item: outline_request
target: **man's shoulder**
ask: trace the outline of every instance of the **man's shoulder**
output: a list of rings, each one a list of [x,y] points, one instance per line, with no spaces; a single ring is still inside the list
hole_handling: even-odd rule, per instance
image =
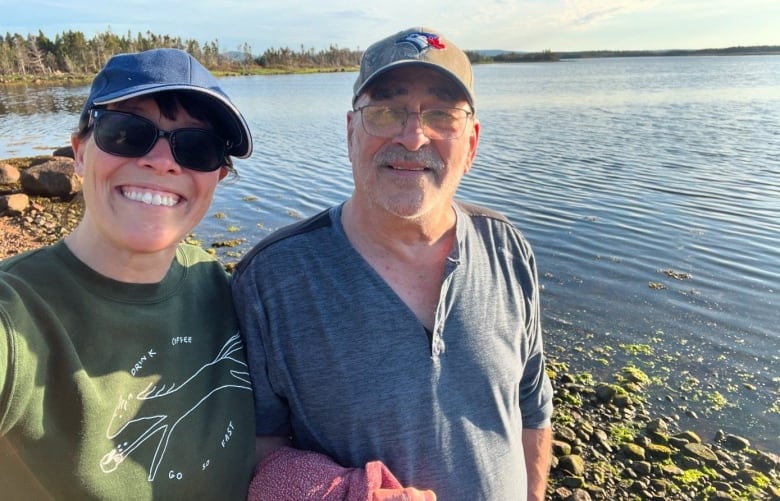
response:
[[[502,213],[482,206],[460,201],[456,201],[457,208],[470,223],[459,227],[459,238],[470,239],[469,235],[476,236],[478,240],[494,242],[515,242],[518,247],[522,249],[522,253],[530,253],[530,246],[521,230]]]
[[[237,265],[234,273],[240,273],[249,265],[258,254],[271,247],[292,238],[306,234],[319,229],[331,226],[332,222],[330,215],[330,207],[309,218],[286,226],[275,231],[256,244],[241,260]]]
[[[473,218],[485,218],[495,220],[507,224],[511,224],[507,217],[501,213],[491,209],[478,205],[461,201],[455,201],[460,210],[467,216]]]

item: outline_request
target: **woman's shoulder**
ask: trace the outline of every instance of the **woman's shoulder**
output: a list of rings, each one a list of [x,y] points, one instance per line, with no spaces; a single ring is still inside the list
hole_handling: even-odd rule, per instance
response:
[[[49,256],[52,247],[47,245],[8,256],[0,260],[0,269],[5,269],[10,267],[19,262],[38,259],[42,256]]]
[[[11,274],[23,274],[28,270],[44,267],[54,260],[55,249],[58,243],[23,252],[0,260],[0,272]]]
[[[181,242],[177,248],[177,256],[182,265],[189,266],[200,263],[219,263],[216,257],[199,246]]]
[[[210,253],[198,246],[185,243],[180,243],[177,248],[177,264],[186,270],[187,276],[194,277],[209,277],[213,280],[216,275],[221,279],[229,280],[229,274],[223,263],[218,260],[216,256]]]

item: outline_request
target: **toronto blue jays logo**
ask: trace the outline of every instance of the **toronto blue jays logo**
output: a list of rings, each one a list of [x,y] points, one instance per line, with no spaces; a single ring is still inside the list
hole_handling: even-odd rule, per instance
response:
[[[395,43],[400,44],[407,43],[412,45],[417,49],[418,53],[422,53],[431,48],[440,49],[444,49],[446,46],[437,35],[431,33],[421,32],[413,32],[406,35]]]

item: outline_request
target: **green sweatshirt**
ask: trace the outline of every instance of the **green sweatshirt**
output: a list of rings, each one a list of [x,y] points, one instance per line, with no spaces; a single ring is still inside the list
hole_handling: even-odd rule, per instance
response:
[[[158,284],[126,284],[99,275],[76,258],[62,242],[0,262],[0,496],[4,499],[245,499],[253,465],[254,425],[251,388],[244,353],[232,306],[228,278],[219,262],[196,247],[181,245],[168,275]]]

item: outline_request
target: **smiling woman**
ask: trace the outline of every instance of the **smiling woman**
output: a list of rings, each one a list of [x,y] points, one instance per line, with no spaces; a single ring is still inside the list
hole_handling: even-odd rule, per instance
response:
[[[10,498],[168,498],[245,499],[253,464],[254,418],[244,352],[231,302],[228,277],[223,266],[200,248],[180,243],[204,215],[220,180],[232,169],[231,156],[244,158],[252,152],[251,134],[242,116],[211,74],[189,54],[174,48],[115,55],[97,75],[79,118],[78,132],[71,136],[74,171],[82,177],[83,210],[75,228],[59,240],[33,251],[18,253],[27,246],[44,244],[16,225],[29,219],[3,219],[3,236],[15,254],[0,261],[0,472],[0,492]],[[37,214],[46,221],[44,202]]]

